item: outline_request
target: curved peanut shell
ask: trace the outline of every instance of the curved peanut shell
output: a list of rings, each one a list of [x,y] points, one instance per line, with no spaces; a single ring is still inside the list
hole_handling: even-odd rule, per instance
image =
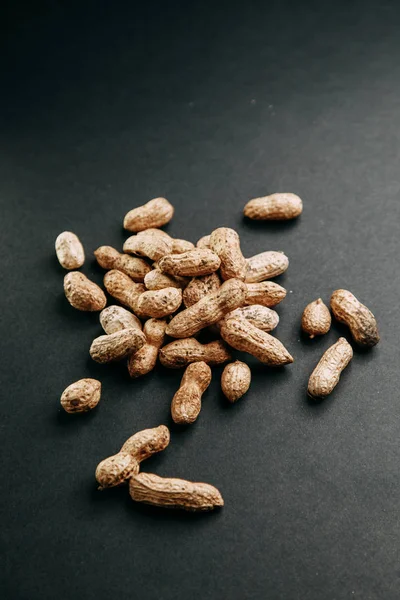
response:
[[[155,261],[172,252],[173,242],[172,238],[168,234],[161,230],[155,229],[147,229],[135,235],[131,236],[124,242],[123,251],[129,254],[135,254],[141,256],[147,257]]]
[[[191,424],[196,420],[200,412],[202,395],[211,383],[211,368],[203,361],[189,364],[186,369],[181,382],[180,387],[174,396],[171,405],[171,414],[174,422],[180,424]]]
[[[285,288],[271,281],[265,281],[267,282],[253,283],[246,283],[247,288],[246,299],[246,305],[250,305],[257,304],[271,308],[277,305],[285,298],[287,293]]]
[[[196,245],[197,248],[202,249],[210,249],[210,235],[206,235],[206,236],[201,237],[198,241]]]
[[[83,247],[77,235],[72,232],[64,231],[58,235],[55,244],[55,248],[58,261],[63,268],[69,270],[74,270],[79,268],[84,264],[85,256]]]
[[[134,232],[139,232],[151,228],[156,228],[161,227],[166,224],[171,220],[174,213],[174,208],[164,197],[159,197],[149,201],[145,204],[129,211],[125,216],[123,225],[125,229]]]
[[[177,238],[173,239],[172,254],[177,254],[186,252],[195,248],[194,244],[192,242],[182,239],[175,239]]]
[[[251,371],[247,364],[241,361],[236,361],[229,364],[224,368],[221,378],[221,387],[224,394],[231,403],[235,402],[243,396],[249,389],[251,381]]]
[[[377,344],[380,339],[376,320],[373,314],[365,305],[361,304],[355,296],[348,290],[339,289],[332,293],[330,304],[332,311],[336,319],[348,326],[355,342],[361,346],[367,347],[371,347]]]
[[[169,287],[158,290],[143,292],[137,299],[134,306],[135,313],[140,317],[148,317],[159,318],[164,317],[173,313],[179,308],[182,302],[182,290],[172,287]]]
[[[247,266],[246,260],[241,251],[239,234],[234,230],[226,227],[222,227],[215,230],[211,233],[209,243],[211,250],[215,252],[219,257],[221,261],[220,269],[220,273],[223,280],[228,280],[232,278],[243,280],[245,279]]]
[[[279,323],[279,316],[277,312],[265,306],[255,304],[253,305],[238,308],[225,315],[224,320],[231,318],[242,318],[247,320],[260,330],[267,332],[269,332],[276,328]]]
[[[289,265],[289,261],[287,257],[283,252],[268,251],[259,254],[247,259],[247,268],[245,281],[248,283],[256,283],[264,281],[280,275],[286,271]]]
[[[170,254],[163,257],[158,264],[160,270],[171,275],[178,276],[186,276],[190,277],[206,275],[211,273],[217,271],[221,263],[220,258],[213,251],[206,249],[197,249],[197,248],[181,254]]]
[[[138,350],[144,345],[146,339],[144,333],[135,328],[121,330],[109,335],[102,335],[94,340],[90,348],[90,354],[93,360],[99,363],[105,363],[113,361],[120,360],[129,354]]]
[[[129,357],[128,364],[128,368],[129,374],[133,379],[144,375],[152,371],[156,364],[159,349],[164,342],[165,336],[165,331],[167,324],[165,320],[152,318],[147,320],[144,326],[143,331],[146,337],[146,344],[136,352]]]
[[[211,366],[215,366],[223,363],[231,359],[231,355],[225,344],[220,340],[214,341],[207,344],[202,344],[193,338],[176,340],[165,346],[159,351],[159,356],[161,364],[168,368],[181,368],[186,366],[191,363],[196,362],[203,361]]]
[[[196,483],[180,479],[172,478],[165,478],[149,473],[141,473],[130,480],[129,489],[131,497],[134,501],[140,502],[156,506],[181,509],[192,511],[208,511],[224,505],[223,499],[220,493],[214,486],[204,483]]]
[[[341,337],[336,343],[326,350],[310,377],[308,384],[308,395],[315,399],[320,399],[324,398],[330,394],[339,382],[340,376],[342,371],[349,363],[353,356],[353,352],[352,348],[345,338]]]
[[[85,412],[90,410],[97,406],[101,396],[101,382],[97,380],[89,378],[84,378],[69,385],[62,394],[60,400],[62,406],[66,412],[71,413]]]
[[[151,270],[150,265],[143,259],[119,253],[118,251],[110,246],[101,246],[94,252],[97,262],[102,268],[109,269],[116,269],[126,274],[135,282],[143,282],[145,277]]]
[[[200,277],[193,278],[183,291],[183,302],[186,308],[188,308],[197,302],[206,295],[219,289],[221,285],[220,279],[217,273],[215,271],[214,273]]]
[[[146,289],[143,284],[133,282],[130,277],[118,270],[113,269],[106,273],[103,280],[105,287],[108,293],[120,302],[133,310],[135,309],[137,299]]]
[[[143,430],[138,432],[126,440],[119,453],[127,453],[139,463],[156,453],[164,450],[169,445],[170,439],[170,433],[168,427],[161,425],[157,427]]]
[[[112,334],[124,329],[128,329],[135,328],[141,331],[142,327],[141,321],[132,313],[122,307],[115,305],[110,305],[101,311],[100,316],[99,314],[100,323],[106,334]]]
[[[271,195],[250,200],[244,207],[244,215],[250,219],[259,220],[286,220],[298,217],[302,212],[303,207],[301,199],[296,195],[292,193],[276,193]]]
[[[306,306],[302,315],[301,326],[303,331],[309,334],[310,338],[313,338],[317,335],[324,335],[330,330],[331,324],[331,316],[329,310],[320,297]]]
[[[107,458],[100,462],[96,469],[95,476],[98,483],[99,483],[100,489],[114,487],[122,484],[130,478],[139,473],[139,464],[129,453],[121,452],[113,456]]]
[[[90,280],[82,273],[75,271],[67,274],[64,278],[64,289],[65,295],[69,303],[75,308],[81,311],[100,311],[106,306],[107,300],[105,294],[99,286]]]
[[[147,289],[151,291],[156,290],[164,289],[168,287],[174,287],[178,289],[184,289],[187,285],[189,280],[185,278],[179,277],[174,277],[161,272],[158,268],[152,270],[146,275],[144,279],[144,283]]]

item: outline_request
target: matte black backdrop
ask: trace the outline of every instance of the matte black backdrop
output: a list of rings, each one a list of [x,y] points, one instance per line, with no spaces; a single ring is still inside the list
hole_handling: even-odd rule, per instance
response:
[[[280,3],[185,6],[170,2],[140,6],[125,2],[47,3],[11,15],[2,54],[0,177],[2,296],[1,324],[2,540],[3,548],[2,597],[8,600],[134,598],[149,600],[182,600],[187,598],[300,600],[394,599],[399,597],[400,404],[399,399],[399,245],[400,17],[395,3],[304,4]],[[63,272],[54,255],[54,241],[60,230],[71,229],[81,237],[88,255],[83,272],[101,283],[102,273],[92,260],[93,249],[106,243],[120,248],[125,237],[121,224],[125,211],[158,195],[166,195],[177,209],[167,232],[194,241],[219,225],[238,229],[246,256],[268,249],[284,250],[290,256],[290,269],[279,281],[289,289],[277,334],[295,356],[294,365],[272,373],[254,362],[252,390],[234,407],[221,397],[217,370],[196,425],[181,431],[173,427],[169,450],[143,465],[147,471],[215,483],[227,502],[223,511],[204,515],[181,514],[133,505],[126,488],[98,493],[93,474],[97,461],[114,452],[133,431],[169,422],[169,404],[182,373],[157,370],[149,377],[130,382],[124,366],[97,366],[87,356],[91,340],[100,333],[98,315],[78,313],[67,304],[62,291]],[[344,331],[335,326],[325,338],[308,343],[298,332],[303,306],[320,295],[327,302],[332,289],[349,288],[373,309],[379,322],[383,342],[371,352],[357,353],[334,394],[320,406],[309,405],[305,393],[308,376],[323,351]],[[304,213],[298,221],[284,225],[244,223],[240,214],[247,199],[276,191],[294,191],[304,198]],[[73,417],[60,411],[59,395],[70,382],[90,375],[103,380],[103,398],[94,413]]]

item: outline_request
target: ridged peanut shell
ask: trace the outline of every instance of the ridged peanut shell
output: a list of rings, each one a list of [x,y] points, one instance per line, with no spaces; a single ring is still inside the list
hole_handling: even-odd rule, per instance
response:
[[[130,277],[120,271],[114,269],[107,272],[104,277],[104,285],[108,293],[120,302],[132,310],[135,309],[137,299],[146,289],[143,284],[133,282]]]
[[[183,276],[192,277],[206,275],[218,270],[221,263],[220,258],[213,251],[206,249],[197,249],[197,248],[181,254],[170,254],[165,256],[159,261],[158,265],[161,271],[176,276]]]
[[[180,387],[174,396],[171,405],[171,414],[174,422],[180,424],[191,424],[196,420],[200,412],[202,395],[209,386],[211,381],[211,369],[204,361],[189,364],[186,369],[181,382]]]
[[[161,318],[169,315],[175,312],[180,306],[182,302],[182,291],[183,290],[171,287],[158,290],[148,291],[141,294],[137,299],[135,303],[134,310],[137,315],[142,318],[146,317]]]
[[[128,368],[129,374],[132,378],[136,378],[145,375],[154,369],[157,361],[159,348],[161,347],[164,342],[165,336],[165,331],[167,324],[164,319],[156,319],[152,318],[147,320],[144,326],[143,331],[146,337],[146,344],[136,352],[129,357],[128,362]]]
[[[101,382],[91,378],[84,378],[69,385],[64,391],[61,396],[61,404],[65,411],[69,413],[87,412],[97,406],[101,396]]]
[[[168,287],[174,287],[178,289],[184,289],[187,285],[190,279],[179,277],[174,277],[161,272],[158,268],[152,270],[145,276],[144,281],[145,286],[148,291],[164,289]]]
[[[245,281],[248,283],[258,283],[278,276],[285,272],[289,265],[288,257],[282,252],[268,251],[259,254],[247,259],[247,264]]]
[[[250,200],[244,207],[244,216],[256,220],[288,220],[298,217],[302,212],[303,207],[301,199],[296,195],[292,193],[276,193],[271,195]]]
[[[84,263],[85,259],[85,255],[82,243],[80,241],[77,235],[72,232],[64,231],[58,235],[55,244],[55,248],[58,261],[63,268],[69,270],[74,270],[80,268]]]
[[[126,253],[147,257],[155,261],[172,252],[173,245],[173,241],[171,237],[163,231],[156,229],[148,229],[130,237],[125,242],[122,250]]]
[[[269,332],[276,328],[279,323],[279,316],[277,312],[265,306],[259,305],[258,304],[238,308],[225,315],[224,320],[231,318],[242,318],[247,320],[260,330],[267,332]]]
[[[285,288],[274,282],[266,281],[267,282],[253,283],[246,283],[247,288],[246,299],[246,305],[250,305],[257,304],[271,308],[277,305],[285,298],[287,293]]]
[[[192,278],[188,285],[186,287],[183,292],[183,302],[186,308],[188,308],[197,302],[206,295],[219,289],[221,285],[220,279],[217,273],[215,272],[205,276]]]
[[[172,254],[177,254],[186,252],[195,248],[194,244],[192,242],[182,239],[175,239],[177,238],[173,239]]]
[[[328,307],[324,303],[321,298],[320,298],[307,305],[303,312],[301,323],[302,330],[309,334],[310,338],[314,338],[317,335],[324,335],[330,330],[331,324],[331,315]]]
[[[100,323],[106,334],[112,334],[124,329],[128,329],[135,328],[141,331],[142,327],[141,321],[132,313],[124,308],[116,305],[111,305],[102,310],[99,316]]]
[[[139,463],[156,453],[163,451],[169,444],[170,440],[170,433],[168,428],[164,425],[160,425],[160,426],[143,430],[138,432],[126,440],[121,449],[120,453],[127,453]]]
[[[101,489],[118,486],[139,473],[139,464],[129,453],[121,452],[113,456],[107,458],[100,462],[96,469],[95,476],[98,483]]]
[[[196,245],[197,248],[204,249],[210,249],[210,235],[206,235],[206,236],[201,237],[198,241]]]
[[[90,348],[90,354],[93,360],[99,363],[105,363],[120,360],[129,354],[137,351],[145,344],[146,340],[144,333],[135,328],[121,330],[109,335],[102,335],[94,340]]]
[[[109,269],[116,269],[126,274],[135,282],[143,282],[145,277],[151,270],[150,265],[143,259],[120,253],[115,249],[110,246],[101,246],[94,252],[97,262],[102,268]]]
[[[240,244],[240,239],[238,233],[230,228],[222,227],[215,230],[211,233],[209,243],[211,250],[215,252],[219,257],[221,261],[220,269],[220,273],[223,280],[227,280],[234,278],[244,280],[246,276],[247,263],[241,251]]]
[[[339,289],[334,292],[331,297],[330,303],[333,314],[338,321],[345,324],[349,327],[351,334],[356,343],[364,347],[373,347],[379,342],[380,338],[375,317],[371,311],[366,306],[359,302],[357,298],[348,290]]]
[[[172,219],[174,212],[173,206],[164,197],[159,197],[151,200],[145,204],[129,211],[125,216],[123,225],[125,229],[134,232],[139,232],[151,228],[156,228],[161,227],[166,224]]]
[[[160,363],[167,368],[181,368],[186,366],[191,363],[196,362],[203,361],[212,367],[223,363],[231,359],[231,355],[227,347],[220,339],[203,345],[194,338],[188,338],[174,341],[168,344],[161,349],[159,353]]]
[[[323,399],[331,393],[338,383],[343,370],[349,363],[353,356],[353,351],[351,346],[345,338],[341,337],[336,343],[326,350],[310,377],[308,384],[308,395],[315,399]]]
[[[251,381],[251,371],[247,364],[241,361],[236,361],[225,366],[221,378],[221,387],[224,394],[231,403],[235,402],[243,396],[249,389]]]
[[[101,310],[106,306],[107,300],[105,294],[99,286],[90,280],[82,273],[74,271],[67,274],[64,278],[64,289],[65,295],[69,303],[75,308],[81,311],[88,311],[92,312]]]

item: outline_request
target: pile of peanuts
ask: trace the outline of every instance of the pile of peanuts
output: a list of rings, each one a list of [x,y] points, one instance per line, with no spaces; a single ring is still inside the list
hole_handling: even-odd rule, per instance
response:
[[[286,289],[269,280],[287,271],[289,260],[283,252],[266,251],[247,259],[242,255],[239,236],[233,229],[222,227],[203,237],[196,244],[180,239],[174,239],[160,229],[171,220],[175,208],[164,198],[156,198],[128,212],[124,219],[124,228],[134,234],[125,241],[122,253],[109,246],[101,246],[94,253],[98,264],[107,271],[104,278],[105,289],[119,304],[106,307],[107,299],[102,289],[79,271],[85,260],[84,249],[78,237],[70,232],[61,232],[56,241],[56,253],[61,266],[70,271],[64,278],[64,294],[73,307],[82,311],[100,311],[100,323],[105,333],[94,340],[90,348],[90,356],[100,364],[127,358],[128,374],[134,379],[153,371],[158,360],[167,369],[185,368],[180,386],[171,401],[172,420],[178,424],[191,424],[199,417],[201,400],[211,381],[211,367],[227,363],[221,377],[221,389],[229,402],[235,402],[249,390],[252,373],[247,364],[239,360],[232,361],[231,349],[249,353],[269,367],[284,366],[293,362],[293,357],[279,340],[270,333],[279,323],[279,315],[272,309],[286,297]],[[101,490],[128,482],[132,500],[154,505],[195,510],[210,510],[224,504],[220,492],[211,485],[138,472],[142,461],[167,447],[170,440],[169,430],[165,425],[141,431],[128,439],[117,454],[102,461],[95,471]],[[335,290],[329,303],[335,318],[348,326],[355,343],[370,348],[379,342],[379,336],[374,315],[347,290]],[[309,380],[307,394],[314,399],[323,399],[332,392],[353,355],[352,346],[342,337],[323,354]],[[284,220],[298,217],[302,211],[302,200],[294,194],[284,193],[251,200],[244,208],[245,218],[264,220]],[[94,379],[81,379],[66,388],[61,397],[61,405],[69,413],[85,412],[94,408],[101,398],[101,383]],[[320,298],[305,307],[302,318],[302,329],[312,337],[329,332],[332,314]],[[206,328],[217,339],[203,344],[195,337]]]

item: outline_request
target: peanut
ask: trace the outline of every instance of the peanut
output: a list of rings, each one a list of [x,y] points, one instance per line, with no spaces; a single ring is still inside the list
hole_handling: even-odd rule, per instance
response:
[[[76,234],[68,231],[64,231],[58,235],[55,244],[55,248],[58,261],[63,268],[69,270],[74,270],[79,268],[84,264],[85,258],[84,250],[82,244]]]
[[[157,506],[181,509],[192,511],[208,511],[224,505],[223,499],[219,491],[214,487],[205,483],[196,483],[180,479],[172,478],[165,478],[149,473],[141,473],[130,479],[129,489],[131,498],[135,501]]]
[[[173,239],[172,254],[177,254],[186,252],[195,248],[194,244],[192,242],[182,239]]]
[[[214,341],[207,344],[202,344],[194,338],[188,338],[174,341],[168,344],[160,350],[159,355],[160,361],[163,366],[170,368],[179,368],[184,367],[191,363],[203,361],[211,366],[219,365],[231,359],[231,355],[225,344],[220,340]]]
[[[191,279],[190,283],[186,287],[183,292],[183,302],[186,308],[188,308],[197,302],[206,295],[219,289],[221,282],[217,273],[214,272],[208,275]]]
[[[103,489],[118,486],[139,473],[139,464],[129,453],[119,452],[119,453],[105,459],[98,464],[95,474],[96,479],[99,484],[99,490]]]
[[[61,396],[61,404],[66,412],[71,413],[85,412],[90,410],[97,406],[101,396],[101,382],[97,380],[89,378],[85,378],[70,384],[64,391]]]
[[[141,295],[137,297],[134,307],[134,312],[140,317],[148,317],[159,318],[164,317],[173,313],[179,308],[182,302],[182,290],[172,287],[169,287],[158,290],[143,292]]]
[[[339,289],[334,292],[331,297],[330,303],[333,314],[338,321],[347,325],[350,329],[351,334],[356,343],[365,347],[371,347],[377,344],[380,339],[376,320],[373,314],[365,305],[361,304],[355,296],[348,290]]]
[[[251,371],[246,363],[240,361],[236,361],[229,364],[224,368],[221,378],[221,385],[223,393],[230,402],[235,402],[243,396],[249,389],[251,381]]]
[[[158,290],[163,289],[167,287],[174,287],[178,289],[184,289],[188,283],[188,279],[180,277],[174,277],[163,273],[157,268],[155,268],[146,275],[144,279],[144,283],[148,291],[149,290]]]
[[[182,379],[179,390],[174,395],[171,405],[171,413],[173,421],[180,424],[191,424],[196,420],[200,412],[202,395],[211,383],[211,369],[204,361],[188,364]]]
[[[206,235],[206,236],[201,237],[198,241],[196,245],[197,248],[202,249],[210,249],[210,235]]]
[[[134,232],[140,232],[147,229],[160,227],[168,223],[171,219],[174,213],[174,208],[164,197],[159,197],[149,201],[149,202],[130,211],[125,215],[123,225],[125,229]]]
[[[298,217],[302,212],[302,201],[297,195],[290,193],[276,193],[271,195],[250,200],[244,207],[244,215],[250,219],[259,220],[286,220]]]
[[[99,286],[90,280],[82,273],[75,271],[67,274],[64,278],[64,289],[65,295],[69,303],[75,308],[81,311],[100,311],[106,306],[107,300],[105,294]]]
[[[156,453],[164,450],[169,445],[170,439],[170,433],[168,428],[164,424],[157,427],[140,431],[129,438],[122,446],[121,451],[129,454],[139,463]]]
[[[101,246],[94,252],[97,262],[102,268],[119,270],[127,275],[136,282],[143,282],[145,275],[151,271],[150,265],[143,259],[119,253],[117,250],[109,246]]]
[[[126,306],[135,311],[136,302],[137,298],[145,291],[145,285],[133,282],[127,275],[117,270],[109,270],[104,277],[104,285],[109,294]]]
[[[308,384],[308,394],[311,398],[318,399],[324,398],[330,394],[339,382],[341,373],[349,363],[353,356],[353,351],[351,346],[345,338],[341,337],[336,343],[326,350],[310,377]]]
[[[269,334],[257,328],[248,321],[240,318],[232,318],[223,322],[220,330],[221,336],[229,345],[238,350],[244,351],[254,356],[262,362],[270,366],[282,366],[293,362],[293,358],[289,353],[281,342]]]
[[[158,352],[164,341],[165,337],[166,321],[161,319],[155,319],[153,318],[146,321],[143,331],[146,337],[146,344],[130,357],[128,361],[128,370],[131,377],[134,378],[147,374],[155,367],[157,360]]]
[[[210,250],[204,249],[196,249],[180,254],[170,254],[162,258],[159,262],[159,266],[160,270],[171,275],[178,276],[188,276],[190,277],[206,275],[218,270],[221,262],[218,256]]]
[[[267,332],[269,332],[276,328],[279,322],[279,316],[277,312],[264,306],[255,304],[254,305],[238,308],[228,313],[220,323],[222,326],[222,322],[231,318],[242,318],[247,320],[260,330]]]
[[[303,312],[301,323],[302,330],[307,333],[308,333],[311,339],[318,335],[324,335],[329,331],[331,324],[331,317],[329,309],[324,303],[321,298],[320,298],[307,305]]]
[[[247,262],[241,251],[239,235],[233,229],[222,227],[215,230],[211,233],[209,244],[211,249],[218,255],[221,261],[220,269],[220,273],[223,280],[227,280],[233,278],[244,280],[246,275]]]
[[[246,305],[251,305],[256,304],[272,308],[281,302],[286,296],[286,290],[279,285],[273,282],[267,281],[268,282],[254,283],[247,283]]]
[[[93,341],[90,350],[90,354],[93,360],[99,363],[105,363],[122,359],[130,353],[137,352],[145,343],[146,339],[144,333],[135,328],[123,329],[112,334],[100,336]]]
[[[132,313],[122,307],[115,305],[111,305],[100,312],[100,323],[106,334],[112,334],[121,330],[135,328],[141,331],[142,327],[141,321]]]
[[[148,229],[130,237],[124,242],[123,251],[130,254],[148,257],[153,260],[158,260],[164,256],[172,252],[173,242],[172,238],[169,235],[162,231],[157,229]]]
[[[289,265],[289,261],[286,255],[282,252],[268,251],[269,252],[264,252],[247,259],[247,268],[245,281],[248,283],[256,283],[264,281],[280,275],[286,271]]]
[[[186,338],[195,335],[198,331],[215,323],[221,319],[228,312],[244,304],[246,296],[246,285],[238,279],[232,279],[227,281],[216,291],[205,296],[195,304],[181,312],[172,319],[168,325],[166,330],[166,334],[172,337],[179,338]]]

